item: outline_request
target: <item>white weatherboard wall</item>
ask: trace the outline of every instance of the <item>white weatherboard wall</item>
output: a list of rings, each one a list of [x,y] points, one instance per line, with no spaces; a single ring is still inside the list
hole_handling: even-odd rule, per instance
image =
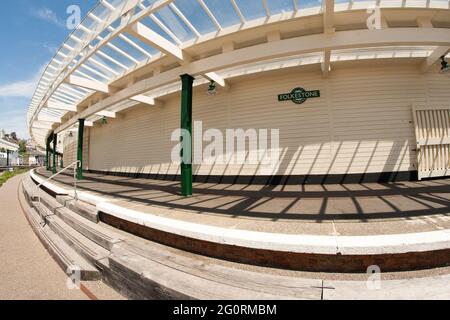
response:
[[[227,128],[280,129],[281,164],[278,175],[369,173],[416,170],[415,140],[411,103],[450,103],[450,78],[437,74],[421,74],[418,67],[409,66],[376,68],[352,68],[333,71],[327,79],[318,72],[305,72],[295,68],[275,73],[262,73],[255,77],[233,81],[232,89],[228,92],[221,89],[215,97],[207,96],[205,86],[194,91],[193,114],[194,121],[203,121],[203,129],[216,128],[223,131]],[[107,124],[97,124],[90,130],[89,169],[113,172],[173,174],[179,173],[179,165],[170,161],[171,152],[175,143],[170,140],[172,132],[180,126],[180,101],[178,95],[166,101],[164,107],[139,106],[122,112],[117,119],[109,119]],[[258,171],[255,165],[203,165],[194,166],[195,173],[203,175],[253,175]],[[278,94],[290,92],[295,87],[302,87],[308,90],[321,90],[321,98],[310,99],[300,106],[291,102],[278,102]]]
[[[63,161],[65,166],[69,166],[77,160],[77,147],[78,133],[73,131],[72,136],[66,135],[63,141],[64,146]],[[83,141],[83,169],[89,169],[88,163],[89,157],[89,146],[90,140],[89,136],[90,130],[89,128],[85,128],[84,132]]]

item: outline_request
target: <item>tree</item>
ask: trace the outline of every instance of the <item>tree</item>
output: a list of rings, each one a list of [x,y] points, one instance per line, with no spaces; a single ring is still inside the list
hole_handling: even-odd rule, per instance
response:
[[[23,156],[27,153],[26,142],[23,140],[19,142],[19,153],[22,157]]]

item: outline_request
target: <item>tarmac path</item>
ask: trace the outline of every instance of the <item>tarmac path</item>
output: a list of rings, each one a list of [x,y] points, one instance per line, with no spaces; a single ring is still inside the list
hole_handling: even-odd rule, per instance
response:
[[[68,278],[64,272],[51,257],[32,230],[21,208],[19,201],[19,190],[20,184],[25,175],[20,175],[11,179],[0,188],[0,300],[88,300],[101,295],[108,299],[115,299],[120,297],[112,290],[101,283],[92,283],[88,284],[91,288],[84,290],[87,294],[80,290],[75,289],[69,290],[66,284]]]

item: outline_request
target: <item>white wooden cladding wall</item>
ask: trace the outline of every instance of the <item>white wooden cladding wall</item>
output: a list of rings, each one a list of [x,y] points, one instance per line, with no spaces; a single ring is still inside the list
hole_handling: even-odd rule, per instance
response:
[[[68,135],[64,137],[64,141],[63,142],[64,146],[64,150],[63,157],[64,166],[69,166],[77,160],[77,140],[78,134],[74,131],[72,137]],[[85,128],[84,134],[83,145],[83,168],[88,170],[89,158],[89,148],[90,140],[89,136],[90,130],[89,128]]]
[[[415,139],[411,105],[450,101],[450,78],[435,74],[421,74],[416,67],[404,66],[400,67],[335,69],[326,80],[319,72],[305,72],[298,69],[293,69],[262,74],[243,80],[233,82],[232,89],[228,92],[220,89],[215,97],[207,96],[205,87],[197,88],[194,93],[193,114],[194,121],[203,121],[203,129],[216,128],[223,131],[227,128],[259,129],[268,128],[280,129],[281,165],[277,174],[282,175],[369,173],[416,170]],[[179,165],[170,161],[171,152],[175,143],[170,141],[172,132],[180,126],[180,107],[179,96],[167,100],[164,107],[139,106],[125,111],[116,119],[108,119],[108,124],[103,125],[97,124],[91,131],[89,161],[90,169],[114,172],[171,174],[179,173]],[[194,173],[205,175],[252,175],[258,172],[256,165],[215,165],[203,164],[194,166]],[[295,87],[302,87],[308,90],[321,90],[321,98],[310,99],[300,106],[290,102],[277,102],[278,94],[290,92]]]
[[[446,107],[438,107],[414,106],[413,110],[413,114],[415,125],[416,140],[418,152],[418,175],[419,179],[426,178],[444,176],[450,175],[450,106]]]

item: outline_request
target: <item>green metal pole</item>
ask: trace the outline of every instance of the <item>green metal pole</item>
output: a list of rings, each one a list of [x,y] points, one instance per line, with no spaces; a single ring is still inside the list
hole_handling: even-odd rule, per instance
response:
[[[189,140],[183,142],[182,147],[183,145],[181,168],[181,183],[182,195],[186,197],[192,196],[193,183],[192,170],[192,98],[193,94],[192,90],[194,78],[190,74],[185,74],[181,76],[182,83],[181,102],[181,130],[189,134],[186,138],[186,134],[183,138]],[[190,156],[186,157],[189,153]]]
[[[7,159],[7,166],[6,164],[7,168],[9,168],[10,164],[9,153],[9,149],[6,149]]]
[[[51,134],[48,138],[47,136],[46,149],[46,170],[49,171],[50,171],[50,142]]]
[[[57,148],[57,134],[55,133],[53,133],[53,159],[52,157],[53,163],[52,170],[53,174],[56,174],[57,170],[56,150]]]
[[[82,181],[83,177],[83,146],[84,132],[84,128],[85,120],[83,119],[79,119],[78,137],[77,150],[77,159],[79,162],[77,168],[77,179]]]

